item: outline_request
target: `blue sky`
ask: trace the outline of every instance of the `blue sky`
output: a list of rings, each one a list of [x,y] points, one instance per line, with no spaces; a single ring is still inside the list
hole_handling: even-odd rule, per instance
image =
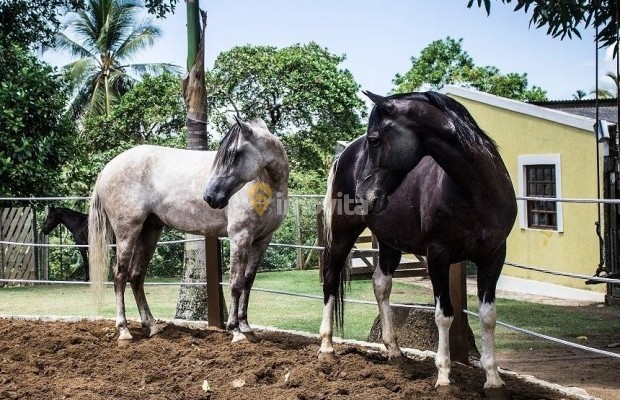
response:
[[[219,53],[238,45],[246,44],[283,46],[314,41],[333,53],[347,55],[343,67],[350,70],[362,89],[384,94],[393,88],[392,80],[396,73],[404,73],[410,68],[410,57],[415,56],[432,41],[450,36],[464,39],[463,46],[477,65],[494,65],[504,73],[512,72],[527,73],[530,85],[537,85],[547,90],[550,99],[568,99],[578,88],[590,92],[595,86],[595,48],[592,30],[582,31],[582,39],[561,40],[548,37],[544,29],[529,28],[529,17],[521,11],[513,12],[513,6],[493,1],[490,17],[482,8],[466,8],[467,0],[259,0],[201,0],[201,8],[208,10],[207,45],[207,66],[211,66]],[[186,58],[185,4],[181,0],[175,14],[157,22],[163,30],[163,35],[152,48],[135,62],[169,62],[184,66]],[[605,51],[600,51],[599,76],[615,69],[615,63]],[[48,53],[43,57],[58,66],[68,62],[68,58]]]

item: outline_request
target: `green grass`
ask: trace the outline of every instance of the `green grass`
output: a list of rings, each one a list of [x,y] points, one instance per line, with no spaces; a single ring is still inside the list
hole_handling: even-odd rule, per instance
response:
[[[601,335],[617,335],[620,330],[620,307],[608,307],[601,309],[594,306],[568,307],[548,305],[513,300],[497,299],[498,320],[533,331],[574,341],[580,336],[592,338]],[[89,287],[70,285],[38,285],[34,286],[0,288],[0,315],[95,316],[96,310]],[[322,300],[294,297],[254,290],[250,301],[249,318],[251,324],[262,325],[317,333],[322,318]],[[254,287],[303,294],[322,296],[322,289],[317,270],[304,271],[287,271],[258,273]],[[364,341],[377,314],[377,305],[346,304],[345,309],[345,328],[344,337]],[[146,291],[151,310],[156,318],[173,318],[178,296],[178,286],[147,286]],[[554,347],[550,342],[537,339],[498,326],[496,333],[497,347],[501,350],[509,350]],[[394,281],[391,302],[396,303],[430,304],[434,301],[430,289],[414,284]],[[375,302],[371,281],[352,281],[346,294],[347,298]],[[113,291],[110,286],[106,291],[103,316],[112,318],[115,314],[115,303]],[[127,317],[138,318],[138,313],[129,287],[126,293]],[[470,323],[479,344],[479,324],[477,318],[469,317]],[[468,295],[469,310],[477,311],[477,298]],[[228,290],[225,286],[224,293],[228,303]]]

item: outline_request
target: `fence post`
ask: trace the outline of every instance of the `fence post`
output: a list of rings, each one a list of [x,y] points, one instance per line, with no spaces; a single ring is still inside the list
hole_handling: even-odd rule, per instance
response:
[[[300,246],[304,243],[302,242],[301,219],[301,213],[300,198],[296,198],[295,205],[295,210],[296,232],[296,241],[298,246]],[[304,270],[304,264],[303,249],[298,247],[296,251],[297,255],[297,270]]]
[[[222,279],[221,264],[221,258],[220,243],[217,237],[213,236],[205,236],[206,264],[207,302],[207,320],[208,326],[220,328],[224,328],[224,302],[223,291],[220,283]]]
[[[454,313],[454,317],[449,334],[450,356],[452,361],[456,361],[468,365],[469,342],[468,325],[467,315],[463,311],[467,309],[466,270],[464,261],[450,266],[449,279],[449,291]]]

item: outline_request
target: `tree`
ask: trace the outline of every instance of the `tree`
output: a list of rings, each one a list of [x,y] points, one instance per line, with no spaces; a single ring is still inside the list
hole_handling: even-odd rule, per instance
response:
[[[473,59],[462,47],[463,38],[456,40],[448,36],[445,40],[438,40],[434,41],[423,49],[418,57],[411,57],[412,67],[403,75],[397,74],[393,82],[397,86],[396,92],[407,92],[419,90],[426,84],[429,89],[438,90],[446,84],[454,83],[461,75],[462,71],[466,69],[472,69],[474,65]]]
[[[0,47],[0,58],[3,62],[3,69],[0,75],[0,159],[0,193],[4,196],[36,196],[66,193],[62,188],[61,168],[74,157],[75,148],[79,146],[77,142],[76,126],[64,109],[66,102],[66,85],[51,67],[39,61],[29,53],[28,49],[17,45],[1,42]]]
[[[58,10],[76,9],[80,7],[82,2],[81,0],[0,0],[0,35],[4,43],[10,43],[22,47],[33,47],[44,46],[52,44],[56,33],[60,25]]]
[[[587,97],[587,93],[585,91],[578,89],[572,96],[572,98],[575,100],[582,100],[586,98]]]
[[[412,67],[403,75],[397,74],[392,82],[396,85],[395,92],[407,92],[425,89],[438,90],[446,84],[456,84],[500,96],[523,101],[541,101],[546,100],[546,92],[538,86],[528,87],[527,74],[509,73],[504,75],[495,66],[476,66],[472,58],[462,47],[462,39],[457,40],[447,37],[446,39],[433,41],[421,51],[419,57],[411,57]]]
[[[291,186],[295,188],[295,171],[317,171],[324,178],[332,158],[337,140],[350,140],[361,134],[361,120],[365,112],[365,105],[357,96],[359,87],[350,72],[339,67],[345,57],[332,54],[314,42],[304,45],[299,44],[281,49],[270,46],[240,46],[220,54],[215,61],[213,69],[208,74],[210,120],[222,131],[226,129],[222,111],[233,111],[245,118],[262,117],[272,132],[282,138],[291,162],[293,172]]]
[[[161,30],[153,24],[151,19],[137,20],[143,9],[140,0],[89,0],[81,11],[69,13],[64,27],[73,32],[75,39],[70,38],[64,31],[57,34],[55,45],[58,50],[68,52],[79,59],[64,67],[72,80],[74,92],[71,108],[76,116],[87,114],[97,115],[110,113],[112,105],[119,101],[120,97],[128,91],[134,81],[134,75],[149,72],[157,74],[165,71],[176,72],[178,68],[170,64],[157,63],[135,64],[128,63],[136,54],[153,44],[154,40],[160,36]]]
[[[72,193],[89,193],[97,175],[112,158],[127,149],[142,144],[153,144],[181,148],[185,146],[185,107],[181,94],[181,79],[175,75],[166,73],[156,76],[145,76],[131,88],[111,110],[109,115],[88,116],[84,118],[81,133],[84,143],[83,156],[65,166],[65,174],[70,177]]]
[[[208,148],[209,138],[207,130],[205,69],[204,65],[207,17],[206,12],[200,11],[199,0],[188,0],[186,4],[188,43],[187,75],[183,82],[183,95],[187,109],[187,150],[204,150]],[[174,318],[194,320],[207,320],[208,316],[207,304],[208,296],[206,285],[181,285]],[[189,241],[185,243],[183,275],[183,282],[194,283],[206,283],[206,255],[205,242]],[[187,234],[186,239],[200,239],[197,235]]]
[[[574,35],[581,38],[580,29],[592,26],[598,28],[598,34],[596,38],[599,42],[601,47],[615,46],[614,54],[617,55],[618,45],[618,0],[574,0],[552,1],[528,0],[514,0],[515,6],[514,12],[522,9],[526,14],[532,7],[532,15],[529,23],[537,28],[547,26],[547,34],[562,39],[566,37],[570,38]],[[469,0],[467,7],[471,8],[475,1],[479,8],[484,4],[487,14],[490,14],[491,0]],[[506,5],[514,2],[511,0],[500,0]]]

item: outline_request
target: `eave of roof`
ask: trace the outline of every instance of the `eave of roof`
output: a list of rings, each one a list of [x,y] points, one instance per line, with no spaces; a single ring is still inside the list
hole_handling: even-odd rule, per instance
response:
[[[591,132],[594,132],[595,119],[576,115],[565,112],[547,108],[482,92],[475,90],[460,87],[451,85],[446,85],[440,91],[445,94],[450,95],[450,94],[485,104],[523,114],[573,127]]]

